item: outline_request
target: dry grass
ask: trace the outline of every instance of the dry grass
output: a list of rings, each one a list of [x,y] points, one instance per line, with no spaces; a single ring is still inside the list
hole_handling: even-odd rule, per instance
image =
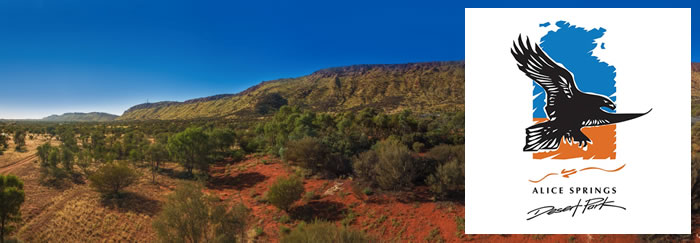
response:
[[[0,155],[0,168],[7,166],[22,159],[32,155],[36,152],[36,148],[40,145],[48,141],[48,137],[41,135],[28,134],[25,140],[26,150],[22,152],[14,151],[15,144],[11,137],[8,141],[8,149],[5,151],[3,151],[3,155]],[[57,145],[60,143],[53,138],[52,143],[53,145]],[[35,139],[29,139],[29,135],[33,135]]]
[[[27,242],[152,242],[156,240],[156,235],[151,226],[152,219],[157,214],[166,195],[177,185],[179,180],[163,175],[158,175],[156,184],[151,183],[150,172],[145,168],[138,168],[144,175],[137,184],[126,189],[127,193],[120,200],[107,200],[102,198],[100,194],[92,190],[86,182],[80,183],[69,183],[64,187],[54,187],[41,184],[39,178],[39,166],[35,158],[23,159],[34,154],[37,146],[47,140],[34,138],[34,140],[27,139],[28,151],[23,153],[10,152],[0,156],[0,162],[12,163],[22,159],[22,162],[6,168],[6,172],[19,176],[25,183],[26,200],[21,209],[23,220],[13,235]],[[178,171],[182,170],[175,163],[168,163],[163,167]]]

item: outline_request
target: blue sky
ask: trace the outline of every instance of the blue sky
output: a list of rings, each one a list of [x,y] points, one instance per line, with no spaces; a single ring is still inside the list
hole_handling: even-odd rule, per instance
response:
[[[102,111],[120,115],[127,108],[146,101],[181,100],[225,93],[236,93],[262,81],[305,75],[322,68],[355,64],[398,63],[464,59],[464,7],[623,7],[624,3],[606,4],[603,0],[582,4],[547,1],[530,2],[516,1],[497,3],[482,1],[427,1],[423,2],[329,1],[306,3],[255,1],[120,1],[0,0],[0,118],[38,118],[66,112]],[[649,1],[636,1],[632,7],[692,7],[690,3],[664,1],[662,5]],[[695,48],[692,59],[700,62],[700,53]]]

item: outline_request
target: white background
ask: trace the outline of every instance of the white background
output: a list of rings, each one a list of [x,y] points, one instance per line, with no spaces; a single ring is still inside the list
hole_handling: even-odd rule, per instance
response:
[[[691,48],[690,9],[465,9],[465,36],[466,168],[465,229],[468,234],[657,234],[690,234],[690,62]],[[606,49],[596,48],[593,54],[617,69],[617,113],[639,113],[654,108],[649,114],[617,125],[617,158],[613,160],[532,160],[532,154],[521,151],[525,142],[525,128],[532,125],[532,82],[517,68],[515,60],[510,53],[511,44],[521,33],[537,43],[560,19],[587,30],[602,27],[607,30],[598,43],[604,42]],[[570,186],[616,186],[617,193],[609,196],[617,205],[627,207],[626,211],[613,208],[591,211],[571,217],[571,213],[543,215],[529,221],[527,212],[538,207],[575,205],[578,201],[601,196],[594,194],[583,195],[567,194]],[[623,164],[627,164],[620,172],[611,173],[595,170],[580,172],[567,179],[560,176],[551,176],[536,185],[527,179],[538,180],[547,173],[593,166],[614,170]],[[535,186],[563,186],[566,195],[532,195]],[[552,23],[548,28],[538,27],[545,22]]]

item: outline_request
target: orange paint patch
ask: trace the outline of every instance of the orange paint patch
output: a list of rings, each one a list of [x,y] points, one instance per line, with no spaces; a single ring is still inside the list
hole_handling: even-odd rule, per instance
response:
[[[585,151],[576,144],[570,144],[562,138],[559,148],[557,150],[544,152],[538,152],[533,154],[533,159],[543,159],[547,158],[558,159],[569,159],[573,158],[594,159],[616,159],[616,131],[615,133],[616,125],[609,125],[594,127],[586,127],[581,130],[592,142],[588,144],[587,148]],[[545,118],[533,118],[535,124],[549,120]]]

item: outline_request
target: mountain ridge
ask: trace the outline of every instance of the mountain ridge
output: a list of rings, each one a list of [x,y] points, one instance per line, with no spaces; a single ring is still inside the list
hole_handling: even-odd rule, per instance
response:
[[[118,118],[119,116],[112,114],[101,112],[91,112],[87,113],[79,112],[70,112],[59,115],[54,114],[40,119],[42,121],[54,121],[77,122],[95,122],[112,121]]]
[[[464,60],[458,61],[447,61],[397,64],[364,64],[327,68],[316,71],[308,75],[295,78],[285,78],[262,82],[235,94],[221,94],[182,101],[166,101],[138,104],[126,110],[117,120],[167,120],[209,118],[253,118],[264,116],[266,111],[275,108],[281,104],[290,104],[318,111],[341,112],[357,110],[367,107],[372,107],[390,112],[402,109],[410,109],[418,111],[447,111],[464,110]]]

